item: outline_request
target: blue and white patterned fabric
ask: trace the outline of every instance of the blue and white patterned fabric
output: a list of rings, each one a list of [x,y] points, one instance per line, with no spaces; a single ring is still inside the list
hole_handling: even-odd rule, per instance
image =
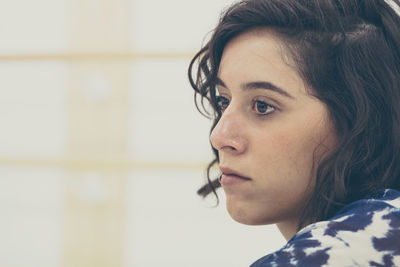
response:
[[[251,267],[280,267],[299,266],[303,267],[326,266],[338,267],[351,266],[370,266],[379,267],[400,266],[400,192],[392,189],[378,191],[374,196],[354,202],[346,206],[328,221],[323,221],[312,224],[302,229],[281,249],[260,259],[251,265]]]

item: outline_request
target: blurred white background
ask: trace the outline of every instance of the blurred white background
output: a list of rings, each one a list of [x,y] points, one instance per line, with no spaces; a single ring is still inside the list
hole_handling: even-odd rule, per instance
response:
[[[212,157],[208,137],[210,122],[201,116],[194,107],[192,90],[189,85],[186,72],[190,59],[201,46],[207,33],[216,25],[221,10],[233,2],[229,0],[172,0],[168,1],[122,0],[0,0],[0,266],[14,267],[49,267],[124,266],[128,267],[173,266],[247,266],[260,257],[282,246],[285,242],[274,226],[250,227],[233,222],[225,210],[223,196],[219,207],[213,208],[214,198],[203,200],[196,195],[196,190],[204,181],[204,167]]]

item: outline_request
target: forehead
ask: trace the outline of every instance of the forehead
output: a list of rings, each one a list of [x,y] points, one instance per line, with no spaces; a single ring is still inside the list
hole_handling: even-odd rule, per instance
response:
[[[305,84],[293,66],[283,43],[276,33],[268,28],[258,28],[243,33],[232,39],[226,46],[223,52],[218,73],[218,77],[230,88],[236,87],[240,84],[257,81],[267,81],[287,90],[293,95],[302,94],[306,94]]]
[[[242,61],[254,61],[254,59],[262,60],[265,64],[272,63],[279,63],[279,65],[285,61],[289,61],[283,43],[277,35],[273,31],[268,28],[256,28],[240,34],[228,42],[223,51],[221,61],[221,66],[226,61],[232,60],[236,61],[239,59]]]

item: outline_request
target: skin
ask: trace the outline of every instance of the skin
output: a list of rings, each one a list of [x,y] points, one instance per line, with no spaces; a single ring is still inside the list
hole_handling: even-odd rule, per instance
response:
[[[221,170],[227,167],[250,180],[231,185],[225,185],[222,177],[222,186],[226,195],[226,207],[232,218],[241,223],[251,225],[260,225],[276,223],[282,234],[288,241],[297,231],[297,224],[303,207],[313,189],[315,176],[313,165],[317,166],[319,161],[335,144],[335,132],[326,105],[312,95],[312,91],[305,84],[295,69],[288,64],[288,57],[279,38],[268,28],[259,28],[241,34],[229,42],[224,49],[218,74],[219,81],[217,87],[220,105],[223,111],[222,116],[209,137],[214,148],[218,150]],[[265,84],[249,86],[249,83],[261,81],[270,83],[281,89],[282,93],[265,88]]]

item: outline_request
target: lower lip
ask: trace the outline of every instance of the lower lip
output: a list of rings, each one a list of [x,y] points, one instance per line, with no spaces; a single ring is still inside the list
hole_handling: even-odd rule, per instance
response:
[[[225,187],[226,186],[230,186],[237,185],[250,181],[249,179],[246,179],[236,175],[229,175],[223,174],[221,178],[221,185]]]

